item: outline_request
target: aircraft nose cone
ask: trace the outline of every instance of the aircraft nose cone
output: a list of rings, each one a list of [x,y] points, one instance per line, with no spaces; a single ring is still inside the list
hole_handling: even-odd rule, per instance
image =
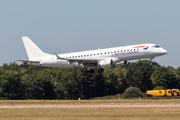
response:
[[[169,53],[164,49],[163,49],[160,51],[164,54],[165,54]]]

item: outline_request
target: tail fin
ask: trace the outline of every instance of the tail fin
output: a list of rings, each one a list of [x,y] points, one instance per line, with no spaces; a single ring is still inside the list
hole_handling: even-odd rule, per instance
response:
[[[22,37],[22,40],[24,44],[26,50],[29,60],[35,59],[36,58],[43,57],[51,54],[43,53],[45,52],[41,51],[41,49],[32,42],[29,38],[25,36],[26,37]]]

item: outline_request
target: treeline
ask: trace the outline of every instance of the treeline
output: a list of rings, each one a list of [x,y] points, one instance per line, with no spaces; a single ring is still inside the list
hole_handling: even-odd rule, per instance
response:
[[[121,94],[129,87],[135,87],[139,88],[142,92],[146,92],[146,90],[153,89],[161,88],[163,89],[180,88],[180,67],[176,69],[170,66],[166,67],[162,66],[155,62],[154,61],[152,66],[149,60],[140,60],[136,62],[128,62],[127,66],[119,67],[113,67],[105,68],[103,73],[99,73],[97,72],[93,73],[89,73],[87,68],[76,67],[74,68],[51,68],[32,66],[21,64],[23,65],[18,65],[15,63],[8,64],[4,64],[0,68],[0,99],[75,99],[82,98],[87,99],[95,97],[99,97],[109,95]],[[95,68],[96,71],[99,68]]]

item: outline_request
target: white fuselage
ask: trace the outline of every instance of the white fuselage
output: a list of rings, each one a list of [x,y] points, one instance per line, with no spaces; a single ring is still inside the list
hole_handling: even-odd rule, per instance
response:
[[[78,52],[62,54],[59,54],[57,55],[64,59],[57,59],[57,56],[55,55],[45,55],[47,56],[31,59],[29,60],[32,61],[39,61],[39,63],[31,62],[28,63],[31,65],[41,66],[54,67],[62,67],[69,68],[78,66],[91,65],[95,66],[96,65],[100,65],[102,64],[98,64],[103,61],[103,64],[107,62],[105,61],[112,60],[115,65],[119,63],[119,62],[131,60],[147,58],[152,58],[166,54],[167,52],[166,50],[154,44],[141,44],[137,45],[133,45],[129,46],[118,47],[103,49],[93,50]],[[102,66],[100,67],[106,67],[106,65]]]

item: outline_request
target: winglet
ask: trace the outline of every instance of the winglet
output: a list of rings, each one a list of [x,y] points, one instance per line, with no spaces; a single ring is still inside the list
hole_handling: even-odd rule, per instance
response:
[[[53,52],[56,56],[58,61],[58,59],[67,60],[64,58],[62,58],[58,56],[55,52]]]

